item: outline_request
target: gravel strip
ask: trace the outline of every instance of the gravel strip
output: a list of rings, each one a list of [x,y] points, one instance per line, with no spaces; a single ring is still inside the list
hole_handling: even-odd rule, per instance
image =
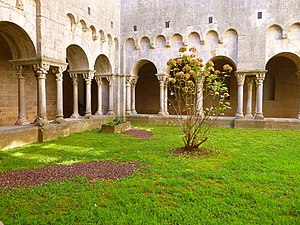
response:
[[[152,132],[150,131],[145,130],[141,129],[134,128],[126,131],[122,133],[128,135],[138,138],[143,139],[148,139],[152,134]]]
[[[131,175],[137,171],[138,166],[143,163],[135,162],[129,162],[122,164],[116,162],[106,161],[101,162],[93,162],[81,163],[69,165],[61,165],[49,166],[44,168],[13,171],[5,172],[0,174],[0,189],[7,188],[34,186],[52,181],[59,181],[65,179],[69,179],[75,177],[80,177],[85,176],[91,181],[103,179],[117,179],[125,177]]]

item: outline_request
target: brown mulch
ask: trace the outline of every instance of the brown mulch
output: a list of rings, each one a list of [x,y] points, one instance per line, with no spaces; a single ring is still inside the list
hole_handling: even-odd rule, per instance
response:
[[[136,138],[144,139],[148,139],[152,134],[152,132],[151,131],[135,128],[131,129],[130,129],[122,133],[128,135],[129,135]]]
[[[116,162],[106,161],[101,162],[93,162],[81,163],[69,165],[61,165],[49,166],[44,168],[36,169],[32,169],[13,171],[5,172],[0,174],[0,189],[8,187],[9,188],[22,187],[33,186],[45,183],[52,181],[59,181],[65,179],[70,179],[74,177],[80,177],[85,176],[91,181],[103,179],[117,179],[125,177],[131,175],[136,172],[138,168],[142,163],[136,162],[127,162],[123,164],[120,164]]]

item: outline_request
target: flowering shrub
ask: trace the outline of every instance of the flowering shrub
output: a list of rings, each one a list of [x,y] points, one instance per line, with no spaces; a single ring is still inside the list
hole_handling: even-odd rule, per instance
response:
[[[230,108],[230,104],[227,100],[229,96],[228,89],[224,83],[224,80],[228,73],[232,72],[232,68],[227,64],[223,66],[223,71],[215,70],[213,61],[209,61],[205,64],[202,58],[196,56],[196,48],[190,48],[189,51],[185,45],[179,49],[179,57],[171,59],[166,63],[170,69],[169,87],[174,101],[171,101],[178,118],[181,125],[181,129],[184,134],[183,138],[186,150],[193,150],[197,149],[207,140],[209,132],[218,117],[223,114],[226,109]],[[209,106],[203,109],[203,99],[209,100]]]

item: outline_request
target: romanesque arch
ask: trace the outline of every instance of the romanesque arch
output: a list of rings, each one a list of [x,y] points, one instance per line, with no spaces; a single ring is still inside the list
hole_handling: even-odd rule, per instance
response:
[[[237,105],[237,84],[235,76],[235,72],[237,69],[235,62],[230,58],[226,56],[216,56],[210,59],[214,64],[216,69],[220,71],[223,71],[223,67],[225,64],[229,64],[233,69],[231,73],[230,72],[229,77],[225,77],[224,83],[225,83],[229,90],[230,97],[228,99],[229,103],[230,101],[231,109],[227,110],[225,113],[226,116],[234,116],[236,112]],[[204,108],[205,106],[205,101],[204,103]]]
[[[73,44],[68,47],[66,51],[68,66],[67,70],[63,73],[64,77],[64,116],[67,118],[71,117],[74,113],[74,98],[73,100],[74,95],[73,82],[77,79],[78,91],[78,112],[81,117],[85,114],[85,108],[86,104],[85,99],[85,91],[86,93],[84,82],[83,73],[89,70],[89,64],[87,56],[84,50],[78,45]]]
[[[110,61],[107,56],[106,56],[102,54],[97,57],[94,67],[95,73],[95,79],[92,83],[92,113],[96,113],[98,106],[99,101],[98,100],[99,96],[100,96],[101,100],[100,102],[103,115],[107,113],[109,109],[109,79],[111,83],[112,82],[111,77],[112,79],[112,67]],[[98,85],[102,85],[100,89],[97,89]],[[98,93],[98,91],[102,91],[100,95]]]
[[[143,59],[137,62],[134,66],[131,73],[133,75],[138,76],[138,80],[136,86],[136,110],[138,114],[157,114],[160,110],[159,84],[158,79],[156,75],[157,73],[157,69],[155,65],[151,61]]]
[[[267,62],[266,67],[267,72],[265,77],[264,86],[264,114],[266,117],[287,118],[297,118],[298,114],[299,106],[300,102],[299,87],[298,71],[300,71],[300,57],[293,53],[286,52],[282,52],[274,56]]]
[[[36,56],[36,49],[31,39],[24,29],[14,23],[8,22],[0,21],[0,77],[1,81],[0,88],[0,126],[13,125],[16,121],[18,117],[18,90],[18,78],[16,74],[16,70],[10,62],[10,60],[25,60]],[[23,72],[24,78],[26,77],[27,82],[25,82],[25,90],[31,90],[25,100],[27,104],[27,108],[31,108],[27,111],[29,120],[33,120],[36,113],[36,109],[34,100],[36,99],[36,82],[33,74],[32,67],[27,66],[23,66]]]

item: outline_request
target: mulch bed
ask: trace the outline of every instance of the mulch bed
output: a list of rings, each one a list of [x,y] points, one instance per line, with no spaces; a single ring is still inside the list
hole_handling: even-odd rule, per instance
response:
[[[81,163],[69,165],[61,165],[49,166],[44,168],[36,169],[32,169],[13,171],[5,172],[0,174],[0,189],[7,188],[24,187],[33,186],[53,181],[59,181],[65,179],[70,179],[74,177],[80,177],[85,176],[91,181],[103,179],[118,179],[126,177],[135,173],[140,165],[144,163],[136,162],[127,162],[123,164],[120,164],[116,162],[106,161],[100,162],[91,162]],[[132,136],[137,138],[144,139],[148,139],[153,133],[150,131],[135,128],[125,131],[124,134]]]
[[[130,129],[122,133],[128,135],[129,135],[136,138],[144,139],[148,139],[152,134],[152,132],[150,131],[141,129],[133,128],[134,129]]]
[[[31,169],[5,172],[0,174],[0,189],[7,188],[34,186],[52,181],[59,181],[65,179],[70,179],[74,177],[80,177],[85,176],[91,181],[103,179],[119,179],[131,175],[137,171],[139,165],[143,163],[135,162],[127,162],[123,164],[120,164],[116,162],[106,161],[102,162],[93,162],[81,163],[69,165],[61,165],[49,166],[44,168],[36,169]]]

